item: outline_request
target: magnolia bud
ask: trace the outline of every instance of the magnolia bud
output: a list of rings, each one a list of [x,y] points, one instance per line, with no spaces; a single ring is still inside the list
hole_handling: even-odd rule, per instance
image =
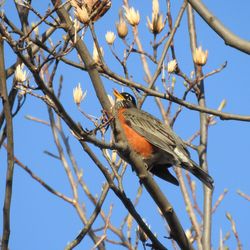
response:
[[[177,67],[177,62],[175,58],[174,60],[172,60],[168,63],[167,68],[168,73],[172,73],[175,72],[175,71]]]
[[[115,41],[116,37],[114,33],[110,31],[108,31],[105,36],[106,41],[109,45],[113,45],[114,41]]]
[[[120,18],[119,22],[116,23],[116,27],[118,35],[121,39],[123,39],[127,36],[128,32],[127,24],[126,23],[124,19],[122,18]]]
[[[207,51],[203,51],[201,46],[200,45],[198,49],[197,47],[194,51],[193,55],[193,59],[195,63],[196,64],[200,66],[204,66],[206,64],[208,55],[208,51],[206,50]]]
[[[129,24],[133,26],[137,26],[139,24],[140,20],[140,16],[139,11],[134,11],[136,10],[132,7],[128,8],[129,7],[124,6],[125,14],[126,19],[128,20]]]
[[[157,34],[159,34],[163,29],[165,25],[163,19],[163,15],[161,14],[159,14],[159,4],[158,0],[153,0],[152,5],[152,22],[151,22],[148,16],[147,19],[147,25],[150,31],[151,32],[156,35]]]
[[[88,12],[84,6],[80,7],[76,5],[74,8],[74,12],[75,16],[80,22],[84,24],[88,23],[89,19],[89,15]]]
[[[85,97],[87,93],[87,91],[86,91],[83,93],[80,83],[78,83],[78,84],[73,90],[73,97],[74,101],[77,105],[81,105],[80,104]]]
[[[14,77],[16,81],[22,83],[26,81],[27,79],[27,74],[26,70],[23,70],[24,64],[19,65],[21,64],[19,64],[16,68]]]

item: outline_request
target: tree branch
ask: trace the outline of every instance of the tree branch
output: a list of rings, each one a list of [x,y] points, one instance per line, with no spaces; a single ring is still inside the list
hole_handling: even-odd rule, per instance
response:
[[[10,229],[10,212],[12,193],[13,178],[14,168],[14,151],[13,130],[12,117],[10,104],[9,102],[7,89],[5,71],[3,38],[0,34],[0,97],[2,101],[6,123],[7,147],[7,162],[8,162],[6,178],[5,193],[4,205],[3,210],[3,227],[2,246],[2,250],[7,250],[9,241]]]
[[[129,212],[134,218],[152,242],[156,249],[162,250],[166,250],[166,249],[155,236],[148,227],[139,214],[136,210],[132,202],[127,197],[124,192],[123,192],[117,188],[112,179],[106,168],[100,161],[97,156],[96,156],[85,142],[81,142],[81,144],[84,150],[89,156],[100,170],[102,172],[106,179],[109,184],[109,186],[112,190],[117,196],[118,197]]]
[[[104,190],[103,188],[102,194],[95,206],[95,208],[90,218],[78,235],[75,239],[66,246],[65,250],[71,250],[78,245],[89,231],[95,221],[101,210],[102,205],[105,200],[109,190],[109,185],[105,185]]]
[[[207,187],[203,184],[204,194],[204,208],[203,219],[204,227],[202,239],[202,245],[204,249],[211,249],[211,220],[212,198],[212,191]],[[208,173],[207,155],[207,151],[208,129],[208,123],[207,114],[200,112],[200,144],[198,148],[199,160],[201,168]],[[190,43],[192,55],[197,47],[197,42],[195,26],[195,22],[193,12],[193,10],[189,4],[188,7],[188,22],[190,39]],[[206,108],[206,102],[204,84],[204,80],[198,81],[197,87],[200,89],[197,95],[197,99],[199,104],[202,108]],[[194,64],[197,79],[201,79],[203,75],[202,66]]]
[[[169,48],[173,40],[175,34],[180,25],[181,20],[187,5],[187,3],[185,0],[182,5],[180,10],[173,28],[170,33],[169,36],[169,37],[165,45],[164,46],[162,54],[159,61],[157,65],[157,68],[151,80],[150,81],[148,88],[150,89],[153,88],[154,85],[157,79],[161,72],[163,63],[164,61]],[[146,95],[142,97],[141,104],[145,101]]]
[[[190,4],[197,12],[210,27],[224,40],[226,45],[228,45],[245,53],[250,54],[250,42],[241,38],[240,37],[236,35],[223,25],[207,8],[202,2],[201,0],[187,0]]]
[[[146,93],[148,93],[149,96],[153,96],[172,101],[185,107],[191,110],[193,110],[205,113],[214,115],[218,117],[222,120],[234,120],[250,122],[250,115],[244,115],[234,114],[223,112],[205,107],[202,107],[183,100],[175,96],[168,92],[169,93],[162,93],[153,89],[151,89],[133,81],[126,79],[116,74],[109,69],[104,69],[107,70],[104,74],[105,76],[110,78],[114,81],[120,84],[126,84],[127,86],[136,88],[141,90]]]

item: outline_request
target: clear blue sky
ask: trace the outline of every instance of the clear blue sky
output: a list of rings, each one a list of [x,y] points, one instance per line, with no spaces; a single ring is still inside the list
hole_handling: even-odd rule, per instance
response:
[[[226,244],[231,249],[236,249],[236,242],[231,230],[230,222],[225,217],[225,212],[230,212],[234,219],[244,249],[250,249],[250,244],[248,223],[250,219],[250,203],[235,193],[238,189],[250,194],[249,176],[250,172],[249,156],[250,142],[250,126],[248,122],[230,121],[222,121],[217,119],[218,123],[209,129],[208,157],[209,171],[215,180],[214,203],[225,188],[229,191],[213,217],[212,237],[213,249],[219,248],[219,230],[222,229],[223,234],[230,231],[231,235]],[[38,250],[42,249],[57,250],[63,249],[67,243],[75,237],[82,227],[81,223],[74,209],[63,201],[49,193],[21,169],[16,166],[14,178],[11,217],[11,226],[10,249],[15,250]],[[205,73],[218,68],[227,60],[228,65],[222,72],[205,80],[207,104],[211,108],[217,108],[223,99],[228,100],[224,111],[229,112],[249,115],[250,99],[250,85],[249,74],[250,56],[225,45],[222,39],[211,30],[196,14],[198,43],[209,51],[208,63],[204,68]],[[47,183],[66,195],[71,196],[70,188],[64,171],[59,161],[43,153],[44,149],[57,154],[51,132],[47,126],[35,123],[25,119],[25,115],[30,115],[48,121],[47,108],[41,101],[28,95],[25,105],[14,120],[15,155],[19,159]],[[76,121],[80,121],[84,128],[91,128],[91,124],[78,112],[72,98],[72,90],[79,81],[84,89],[89,89],[86,99],[82,104],[82,108],[88,113],[99,117],[101,108],[95,96],[91,83],[85,73],[61,63],[59,68],[64,77],[64,83],[62,93],[62,101],[66,109]],[[225,25],[242,38],[249,40],[250,36],[250,30],[248,26],[250,22],[250,2],[245,0],[238,4],[233,1],[223,0],[219,1],[203,1],[208,7]],[[77,141],[70,133],[68,128],[64,126],[79,166],[83,168],[84,178],[93,194],[99,194],[104,179],[99,171],[83,152]],[[105,42],[105,34],[107,30],[115,31],[115,22],[118,18],[117,11],[122,1],[113,1],[113,5],[110,11],[95,25],[100,44],[104,47],[106,62],[113,71],[121,73],[121,69],[114,60]],[[192,69],[192,65],[187,28],[187,18],[186,13],[175,38],[176,55],[181,69],[188,75]],[[138,210],[151,226],[152,230],[158,233],[158,237],[161,241],[166,234],[161,218],[155,216],[157,209],[149,196],[144,190]],[[173,205],[185,230],[190,225],[179,188],[157,179],[160,186]],[[175,124],[174,130],[184,139],[188,139],[199,128],[198,113],[194,111],[184,110]],[[142,17],[139,29],[139,34],[145,49],[150,49],[149,44],[152,38],[146,27],[146,15],[151,16],[151,1],[145,1],[142,7],[142,1],[134,0],[129,3],[140,11]],[[104,205],[104,210],[108,212],[110,204],[114,204],[113,214],[111,220],[117,227],[126,212],[111,190]],[[129,167],[124,177],[124,189],[133,201],[138,185],[138,179]],[[6,167],[6,151],[2,148],[0,152],[0,204],[3,204]],[[143,83],[143,76],[137,55],[127,64],[136,81]],[[6,1],[4,8],[7,16],[13,18],[13,22],[17,23],[17,15],[12,1]],[[142,108],[160,117],[155,110],[153,99],[149,98]],[[182,0],[172,1],[172,13],[174,22]],[[6,45],[6,66],[10,65],[15,61],[15,57]],[[87,237],[76,249],[89,249],[94,245]],[[110,94],[113,87],[121,88],[107,79],[103,79],[106,89]],[[33,3],[43,14],[46,7],[45,1],[37,3]],[[114,44],[118,54],[122,57],[121,42],[118,38]],[[177,78],[177,91],[183,90],[183,80]],[[86,41],[91,53],[93,45],[87,33]],[[197,182],[199,190],[198,194],[202,196],[201,184]],[[86,213],[90,217],[93,206]],[[61,38],[53,36],[54,43]],[[77,60],[73,52],[70,58]],[[165,5],[165,1],[160,1],[161,7]],[[194,98],[190,96],[189,101],[194,102]],[[7,83],[12,85],[12,78]],[[123,249],[118,247],[106,249]],[[88,202],[84,196],[83,202]],[[2,211],[0,221],[2,226]],[[101,225],[97,222],[94,227]],[[0,234],[3,234],[1,225]],[[131,36],[127,39],[131,42]],[[60,79],[58,74],[56,80]]]

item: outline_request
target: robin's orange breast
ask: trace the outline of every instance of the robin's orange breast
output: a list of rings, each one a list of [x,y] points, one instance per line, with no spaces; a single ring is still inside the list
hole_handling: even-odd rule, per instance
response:
[[[123,115],[124,109],[120,109],[118,112],[118,118],[120,122],[127,140],[129,145],[133,150],[144,158],[149,158],[152,154],[154,150],[153,145],[146,140],[146,139],[131,128],[127,123]]]

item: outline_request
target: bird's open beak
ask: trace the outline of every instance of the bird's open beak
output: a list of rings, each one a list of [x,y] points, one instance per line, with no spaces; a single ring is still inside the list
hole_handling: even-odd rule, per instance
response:
[[[125,100],[125,98],[115,89],[113,89],[113,93],[117,100]]]

